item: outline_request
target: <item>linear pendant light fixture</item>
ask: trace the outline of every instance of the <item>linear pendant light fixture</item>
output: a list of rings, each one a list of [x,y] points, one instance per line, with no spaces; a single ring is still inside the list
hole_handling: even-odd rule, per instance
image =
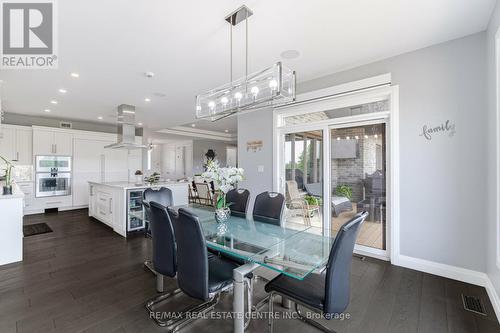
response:
[[[242,111],[255,110],[270,106],[276,106],[289,103],[295,101],[295,72],[283,66],[281,62],[276,63],[270,67],[252,74],[248,74],[248,19],[253,13],[249,8],[244,5],[224,18],[230,25],[230,82],[220,87],[208,91],[202,94],[196,96],[196,118],[207,118],[215,121],[224,118]],[[232,53],[232,27],[244,21],[246,26],[245,33],[245,76],[237,80],[233,80],[232,69],[233,60]]]

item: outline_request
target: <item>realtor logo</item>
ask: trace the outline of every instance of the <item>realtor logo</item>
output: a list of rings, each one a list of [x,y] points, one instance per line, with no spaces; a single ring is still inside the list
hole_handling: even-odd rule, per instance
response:
[[[56,42],[55,7],[55,3],[51,0],[24,2],[13,0],[1,0],[1,6],[2,30],[1,69],[31,69],[40,68],[44,69],[53,68],[57,68]]]

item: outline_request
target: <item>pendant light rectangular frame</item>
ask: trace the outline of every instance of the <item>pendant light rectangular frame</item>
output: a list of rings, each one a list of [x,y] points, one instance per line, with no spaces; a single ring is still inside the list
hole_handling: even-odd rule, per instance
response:
[[[242,78],[238,79],[219,87],[196,96],[196,119],[210,119],[214,121],[227,117],[238,112],[257,109],[272,106],[278,106],[290,103],[295,100],[295,89],[296,81],[295,72],[284,66],[280,61],[270,67]]]

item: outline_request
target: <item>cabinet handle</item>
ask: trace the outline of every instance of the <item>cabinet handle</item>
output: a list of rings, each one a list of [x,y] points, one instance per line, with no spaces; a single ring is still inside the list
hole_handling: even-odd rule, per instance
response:
[[[16,160],[19,161],[19,152],[16,152]]]
[[[54,153],[57,153],[57,144],[54,144]]]
[[[102,201],[106,201],[106,199],[105,198],[101,198],[98,200]]]
[[[109,203],[109,213],[112,214],[112,198],[110,198]]]

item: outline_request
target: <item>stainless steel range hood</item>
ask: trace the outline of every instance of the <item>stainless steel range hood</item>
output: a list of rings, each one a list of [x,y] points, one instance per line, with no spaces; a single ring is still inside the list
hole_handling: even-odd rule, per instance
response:
[[[145,145],[135,143],[135,106],[124,104],[118,106],[118,136],[117,143],[111,144],[104,147],[104,148],[121,149],[145,149],[149,148]]]

